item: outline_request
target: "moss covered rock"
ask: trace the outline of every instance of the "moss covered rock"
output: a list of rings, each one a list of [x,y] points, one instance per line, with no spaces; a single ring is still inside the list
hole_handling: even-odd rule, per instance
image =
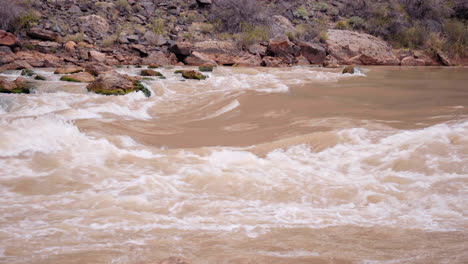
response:
[[[140,73],[141,76],[162,76],[164,75],[160,73],[160,72],[149,69],[144,69],[146,70],[142,70]]]
[[[197,71],[191,70],[185,70],[183,71],[182,72],[182,77],[186,79],[191,79],[202,80],[206,79],[206,76],[201,73]]]
[[[144,86],[138,78],[132,77],[112,71],[114,72],[106,72],[102,74],[93,82],[87,86],[87,90],[98,94],[109,95],[124,95],[133,92],[142,91],[148,98],[152,93],[147,89]]]
[[[202,72],[212,72],[214,68],[214,66],[212,65],[203,65],[199,66],[199,71]]]
[[[95,79],[95,77],[94,76],[87,72],[81,72],[79,73],[72,74],[70,75],[66,75],[61,77],[60,80],[64,81],[73,82],[79,82],[90,83],[94,81]]]
[[[23,93],[28,94],[32,91],[32,87],[31,83],[27,81],[24,77],[19,77],[14,81],[8,81],[4,78],[0,78],[0,93],[11,93],[18,94]]]
[[[348,73],[349,74],[353,74],[355,73],[355,69],[354,66],[347,66],[343,69],[342,73],[344,74]]]
[[[184,70],[177,70],[173,72],[176,74],[182,74]]]
[[[158,64],[152,64],[147,67],[150,69],[160,68],[162,66]]]
[[[21,75],[24,76],[31,76],[35,75],[35,72],[33,70],[29,69],[24,69],[23,71],[22,69]]]

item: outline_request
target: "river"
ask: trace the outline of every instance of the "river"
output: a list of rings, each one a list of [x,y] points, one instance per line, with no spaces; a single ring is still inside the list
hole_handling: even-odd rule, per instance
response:
[[[118,264],[155,263],[170,256],[185,256],[195,264],[260,263],[357,263],[361,264],[430,263],[468,263],[468,68],[431,68],[363,67],[355,74],[342,74],[337,70],[304,67],[284,68],[247,68],[217,67],[206,81],[184,80],[173,72],[176,68],[159,69],[168,78],[143,81],[154,94],[148,99],[140,92],[122,96],[104,96],[87,93],[85,84],[60,82],[52,69],[36,69],[47,81],[37,81],[37,92],[29,95],[0,95],[0,263],[109,263]],[[136,75],[140,69],[120,67],[119,72]],[[10,71],[0,75],[14,80],[20,71]]]

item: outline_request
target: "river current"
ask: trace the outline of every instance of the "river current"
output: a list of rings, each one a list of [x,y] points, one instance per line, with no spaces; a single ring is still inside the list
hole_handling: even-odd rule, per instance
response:
[[[468,68],[430,68],[364,67],[354,74],[342,74],[337,70],[304,67],[284,68],[246,68],[218,67],[205,81],[185,80],[173,72],[181,67],[158,69],[168,78],[143,81],[153,94],[147,99],[141,92],[121,96],[102,96],[86,92],[86,84],[62,82],[52,69],[36,69],[47,81],[37,81],[36,93],[28,95],[0,94],[0,263],[109,263],[118,264],[155,263],[170,256],[184,256],[196,263],[357,263],[361,264],[428,263],[468,263]],[[122,73],[137,75],[140,70],[132,67],[116,69]],[[0,75],[14,80],[20,71],[9,71]]]

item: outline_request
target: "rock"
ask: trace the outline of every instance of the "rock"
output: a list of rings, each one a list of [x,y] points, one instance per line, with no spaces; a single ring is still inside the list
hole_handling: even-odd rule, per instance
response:
[[[342,74],[353,74],[355,73],[355,69],[354,66],[347,66],[343,69]]]
[[[149,54],[150,55],[142,60],[142,64],[147,65],[153,64],[166,65],[172,65],[176,63],[177,62],[175,58],[168,57],[168,55],[160,51],[156,51],[158,52],[153,52]]]
[[[101,62],[105,62],[106,60],[106,55],[103,53],[96,51],[89,51],[89,59],[90,61]]]
[[[267,54],[272,55],[276,57],[280,57],[284,60],[283,61],[289,64],[294,64],[295,62],[295,57],[296,57],[298,53],[298,49],[297,48],[286,36],[281,36],[283,37],[279,37],[272,39],[270,39],[268,45],[267,50]]]
[[[179,56],[189,56],[192,52],[193,44],[188,42],[177,42],[169,48],[170,51]]]
[[[163,76],[160,72],[149,69],[144,69],[146,70],[142,70],[140,73],[141,76],[156,76],[163,77]]]
[[[87,72],[95,76],[97,76],[103,73],[114,70],[112,69],[114,68],[105,64],[99,63],[89,63],[84,66],[86,72]]]
[[[70,41],[66,42],[64,46],[66,50],[70,53],[75,53],[77,44],[73,41]]]
[[[407,56],[401,60],[401,66],[425,66],[425,64],[424,60],[414,58],[413,56]]]
[[[10,63],[18,59],[17,58],[17,57],[11,50],[8,46],[0,46],[0,65],[2,65]]]
[[[18,42],[18,38],[17,40],[16,36],[11,33],[1,30],[0,31],[0,45],[8,46],[12,46],[17,44]]]
[[[301,55],[297,57],[296,56],[297,63],[295,64],[300,65],[309,65],[311,64],[309,60],[305,57]]]
[[[95,77],[89,73],[87,72],[80,72],[74,74],[62,76],[62,77],[59,79],[63,81],[74,82],[79,82],[90,83],[94,81],[95,79]]]
[[[191,261],[188,260],[184,258],[180,257],[171,257],[166,259],[165,259],[160,262],[159,264],[192,264]]]
[[[90,16],[85,16],[79,17],[79,19],[81,23],[80,28],[81,26],[81,31],[91,37],[96,37],[100,38],[107,34],[110,28],[108,21],[104,18],[96,15],[88,15]]]
[[[242,57],[238,59],[234,65],[234,66],[241,67],[258,67],[262,65],[262,59],[260,55],[255,55],[249,54],[247,55]]]
[[[31,69],[24,69],[23,71],[22,69],[21,76],[30,76],[28,77],[35,75],[35,72]]]
[[[329,54],[336,58],[340,64],[353,64],[376,65],[398,65],[400,60],[393,54],[391,46],[386,42],[368,34],[361,33],[345,30],[333,30],[329,29],[327,33],[328,38],[327,38],[326,43]]]
[[[436,53],[437,58],[440,62],[442,65],[447,66],[452,66],[452,64],[447,55],[442,52],[443,51],[438,50]]]
[[[147,68],[152,69],[159,68],[162,66],[158,64],[152,64],[147,66],[149,67]]]
[[[184,70],[180,73],[182,73],[182,77],[186,79],[191,79],[202,80],[206,79],[206,76],[201,73],[197,71],[191,70]]]
[[[287,33],[291,33],[296,31],[295,30],[294,26],[289,19],[283,16],[279,15],[276,15],[272,17],[273,21],[271,27],[271,33],[272,31],[274,37],[281,37],[287,35]]]
[[[19,77],[14,81],[8,81],[0,76],[0,93],[12,93],[16,94],[23,93],[29,94],[31,92],[32,88],[32,87],[31,83],[27,81],[24,77]]]
[[[87,86],[87,90],[98,94],[109,95],[124,95],[133,92],[142,91],[148,98],[151,94],[150,91],[144,87],[141,83],[137,78],[115,72],[116,71],[110,71],[102,74],[92,83]]]
[[[46,77],[42,75],[36,75],[34,79],[37,80],[46,80]]]
[[[27,61],[23,60],[16,60],[12,62],[4,65],[1,67],[0,68],[0,72],[7,70],[16,70],[25,69],[29,69],[33,68]]]
[[[71,74],[78,73],[84,71],[84,68],[78,66],[72,65],[67,65],[56,69],[54,73],[55,74]]]
[[[333,56],[329,55],[327,55],[323,63],[323,66],[327,68],[338,68],[340,67],[338,62]]]
[[[259,44],[257,43],[258,44],[253,44],[248,46],[247,49],[250,53],[256,55],[265,56],[267,49],[267,47]]]
[[[262,65],[268,67],[280,67],[287,66],[282,60],[282,59],[276,57],[266,56],[262,58]]]
[[[144,35],[144,37],[149,44],[155,46],[161,46],[166,44],[167,43],[167,39],[163,36],[159,34],[155,34],[155,33],[151,31],[147,31]]]
[[[29,64],[34,67],[56,67],[59,65],[63,64],[63,59],[60,58],[55,55],[51,54],[47,54],[35,51],[21,51],[16,53],[16,57],[17,56],[19,60],[24,60]]]
[[[198,67],[200,68],[198,68],[200,72],[212,72],[214,68],[214,66],[212,65],[205,64],[200,66]]]
[[[57,51],[62,45],[56,42],[50,41],[32,41],[31,43],[36,46],[36,50],[46,53],[48,53],[57,52]]]
[[[184,59],[184,62],[189,65],[199,66],[204,64],[217,65],[217,63],[213,60],[209,58],[203,54],[200,53],[195,51],[196,52],[192,52],[192,54]]]
[[[237,44],[229,41],[204,41],[202,42],[196,42],[193,46],[193,51],[191,56],[196,52],[199,57],[202,57],[208,60],[203,63],[198,64],[190,64],[192,65],[196,65],[198,66],[202,64],[209,63],[210,60],[215,62],[219,65],[234,65],[238,59],[246,55],[244,51],[243,53]]]
[[[297,46],[299,47],[301,55],[308,59],[308,61],[312,64],[323,64],[324,61],[326,57],[326,51],[324,47],[323,47],[319,44],[315,43],[311,43],[302,41],[298,41]]]
[[[57,41],[57,40],[59,36],[57,33],[44,29],[36,27],[29,30],[28,29],[27,35],[31,37],[32,38],[49,41]]]
[[[147,56],[148,54],[148,53],[145,46],[140,44],[133,44],[128,46],[130,47],[130,48],[135,50],[139,52],[141,56]]]

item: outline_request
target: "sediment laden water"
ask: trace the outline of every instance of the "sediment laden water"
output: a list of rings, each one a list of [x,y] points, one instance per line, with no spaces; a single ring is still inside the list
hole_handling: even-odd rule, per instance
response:
[[[265,69],[219,67],[204,81],[184,81],[170,69],[160,69],[167,79],[144,80],[145,85],[154,93],[149,99],[140,92],[117,97],[86,93],[85,85],[58,81],[59,76],[46,69],[36,69],[49,80],[37,83],[37,93],[29,95],[0,95],[0,263],[152,263],[172,255],[186,256],[196,263],[468,263],[468,68],[366,68],[353,75],[315,68]],[[122,67],[119,72],[136,75],[140,69]],[[14,80],[21,72],[13,70],[1,75]]]

